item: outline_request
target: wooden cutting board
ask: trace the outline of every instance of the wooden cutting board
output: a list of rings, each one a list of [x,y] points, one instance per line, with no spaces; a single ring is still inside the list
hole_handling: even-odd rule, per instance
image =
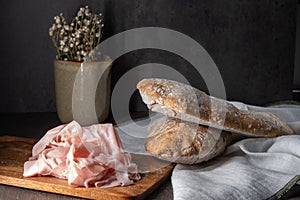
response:
[[[23,164],[31,155],[31,150],[36,141],[33,139],[8,136],[0,136],[0,184],[2,184],[20,187],[48,192],[73,196],[91,199],[103,199],[107,200],[124,199],[143,199],[156,189],[166,180],[169,178],[173,169],[174,165],[170,164],[163,168],[157,171],[145,174],[142,174],[142,179],[138,181],[133,185],[122,187],[107,188],[103,189],[94,187],[90,188],[86,188],[82,187],[74,188],[68,185],[67,180],[64,180],[53,177],[35,177],[25,178],[22,176],[23,172]]]

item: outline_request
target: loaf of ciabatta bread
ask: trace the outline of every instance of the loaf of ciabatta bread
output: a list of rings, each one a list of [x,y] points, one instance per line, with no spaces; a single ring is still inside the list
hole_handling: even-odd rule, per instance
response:
[[[221,99],[210,96],[199,90],[189,85],[170,80],[152,78],[154,79],[145,79],[139,82],[137,86],[143,100],[152,111],[159,112],[171,117],[194,123],[212,127],[234,133],[244,134],[248,136],[265,137],[274,137],[282,135],[288,135],[293,134],[293,130],[276,116],[270,113],[264,112],[241,110],[237,108],[226,100]]]
[[[172,118],[166,117],[168,118],[161,118],[154,121],[148,126],[149,134],[146,140],[145,144],[145,148],[148,152],[161,159],[166,160],[172,162],[184,164],[194,164],[206,161],[224,152],[226,146],[230,143],[231,139],[231,134],[217,129],[207,127],[189,122],[186,122],[179,119]]]

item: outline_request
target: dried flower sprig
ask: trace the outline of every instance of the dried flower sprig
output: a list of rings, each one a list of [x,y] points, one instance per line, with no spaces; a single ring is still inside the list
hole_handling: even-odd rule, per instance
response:
[[[102,30],[104,25],[103,20],[102,14],[93,14],[87,6],[86,6],[79,9],[75,17],[70,24],[67,23],[65,18],[62,13],[54,17],[54,24],[50,27],[49,32],[50,37],[51,37],[57,52],[56,59],[61,60],[68,61],[83,62],[85,57],[99,44],[102,36]]]

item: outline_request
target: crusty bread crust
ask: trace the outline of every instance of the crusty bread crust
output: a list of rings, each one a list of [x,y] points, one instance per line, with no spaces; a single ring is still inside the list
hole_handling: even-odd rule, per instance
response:
[[[179,119],[171,118],[161,118],[156,120],[149,125],[149,135],[147,139],[145,144],[145,148],[147,151],[155,156],[167,161],[179,163],[184,164],[194,164],[206,161],[224,152],[226,146],[230,143],[231,137],[230,133],[226,133],[216,129],[207,127],[189,122],[186,122]]]
[[[227,101],[210,96],[199,90],[189,85],[170,80],[162,79],[144,79],[138,83],[137,88],[138,88],[143,100],[152,111],[160,112],[170,117],[178,118],[187,121],[213,127],[219,129],[225,130],[230,132],[259,137],[273,137],[293,134],[293,130],[276,116],[270,113],[264,112],[240,110]]]

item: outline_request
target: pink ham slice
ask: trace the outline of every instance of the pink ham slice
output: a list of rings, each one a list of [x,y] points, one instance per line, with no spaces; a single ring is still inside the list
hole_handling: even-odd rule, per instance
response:
[[[40,175],[45,176],[49,175],[64,179],[68,179],[68,184],[74,187],[83,186],[87,187],[94,186],[104,188],[118,186],[123,186],[133,184],[134,180],[140,179],[137,169],[137,165],[131,161],[131,155],[124,152],[122,145],[117,133],[112,124],[100,124],[87,127],[81,127],[77,122],[73,121],[71,123],[59,126],[48,131],[43,138],[35,144],[32,150],[32,155],[27,162],[24,163],[24,177],[36,176]]]

